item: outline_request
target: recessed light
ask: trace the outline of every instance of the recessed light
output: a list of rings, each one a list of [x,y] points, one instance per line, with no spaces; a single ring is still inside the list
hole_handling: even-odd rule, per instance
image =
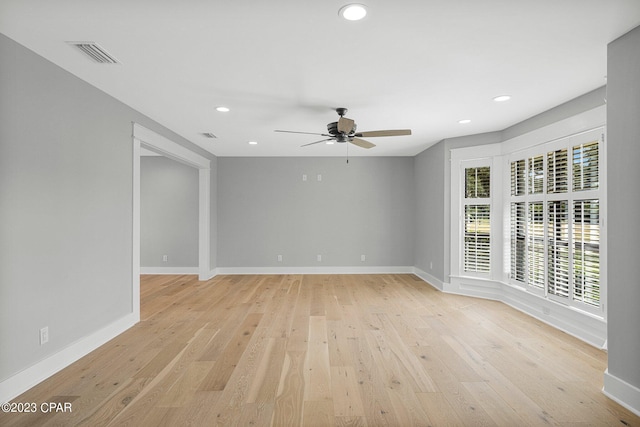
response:
[[[471,122],[471,120],[469,119],[462,119],[464,120],[459,120],[458,123],[461,124],[467,124]]]
[[[221,112],[228,112],[231,110],[228,107],[220,106],[216,108],[216,111]]]
[[[511,96],[507,95],[501,95],[493,98],[494,101],[497,102],[502,102],[507,101],[511,99]]]
[[[342,7],[339,11],[339,15],[345,19],[351,21],[355,21],[363,19],[367,14],[367,10],[365,5],[359,4],[349,4]]]
[[[249,141],[248,143],[251,145],[256,145],[259,143],[255,141]]]

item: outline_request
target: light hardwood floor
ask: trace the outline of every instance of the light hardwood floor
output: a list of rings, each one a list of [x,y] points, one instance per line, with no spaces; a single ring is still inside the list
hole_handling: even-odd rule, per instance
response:
[[[17,398],[13,402],[71,402],[72,412],[53,414],[0,414],[0,426],[184,426],[236,425],[241,426],[429,426],[452,425],[468,426],[583,425],[606,426],[640,426],[639,418],[601,394],[607,354],[500,303],[440,293],[413,275],[268,275],[262,276],[219,276],[207,282],[198,282],[195,276],[143,276],[141,286],[141,323]]]

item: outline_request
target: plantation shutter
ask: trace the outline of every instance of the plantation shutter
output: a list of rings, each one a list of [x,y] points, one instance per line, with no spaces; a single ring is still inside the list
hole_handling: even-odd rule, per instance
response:
[[[573,234],[574,250],[573,259],[574,299],[593,306],[598,306],[600,301],[600,264],[599,255],[600,233],[599,200],[579,200],[574,202],[574,214]]]
[[[600,180],[600,148],[605,144],[600,128],[585,133],[550,142],[542,149],[535,147],[514,153],[510,161],[510,180],[510,196],[507,200],[510,217],[509,232],[509,277],[511,284],[523,286],[529,291],[564,304],[595,313],[604,312],[600,293],[606,284],[605,279],[601,280],[600,236],[601,230],[599,201],[603,190]]]
[[[527,233],[527,244],[528,264],[527,281],[529,285],[537,288],[544,289],[544,279],[545,275],[544,266],[544,207],[543,202],[531,202],[528,204]]]
[[[463,266],[464,272],[481,273],[490,272],[490,250],[491,246],[490,237],[490,213],[491,209],[490,198],[490,166],[485,166],[465,168],[464,213],[464,230],[463,245],[464,249]]]
[[[525,266],[526,258],[526,232],[526,225],[525,202],[517,202],[515,203],[511,203],[511,278],[517,281],[524,283],[526,270]]]
[[[539,194],[543,193],[544,164],[544,160],[542,155],[534,157],[528,159],[528,194]]]
[[[567,149],[563,149],[547,153],[547,162],[548,166],[547,175],[547,192],[551,194],[554,193],[566,193],[568,190],[568,154]]]
[[[569,250],[569,214],[567,201],[552,201],[548,203],[548,284],[547,288],[549,293],[555,295],[568,298],[570,291]]]
[[[525,160],[523,159],[517,161],[511,162],[511,195],[516,196],[525,195]]]
[[[490,272],[490,205],[465,205],[464,232],[464,271],[469,272]]]
[[[599,144],[597,140],[589,143],[576,146],[573,147],[573,191],[577,191],[595,189],[599,188]]]

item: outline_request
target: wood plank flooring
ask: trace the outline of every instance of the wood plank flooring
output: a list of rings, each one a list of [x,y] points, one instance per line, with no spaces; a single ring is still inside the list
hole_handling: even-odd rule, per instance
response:
[[[0,414],[0,426],[324,426],[640,426],[640,418],[601,394],[607,354],[500,303],[440,293],[414,275],[235,275],[219,276],[207,282],[198,282],[196,276],[143,276],[141,282],[141,323],[17,398],[13,402],[71,402],[72,412],[23,414]]]

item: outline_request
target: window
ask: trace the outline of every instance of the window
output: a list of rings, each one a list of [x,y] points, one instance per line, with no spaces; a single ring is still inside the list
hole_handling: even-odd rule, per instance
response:
[[[574,244],[573,263],[574,289],[574,298],[579,301],[597,307],[600,301],[599,270],[599,245],[600,239],[599,206],[599,200],[580,200],[574,202],[573,240]]]
[[[493,144],[462,146],[451,144],[449,150],[450,167],[445,164],[450,192],[446,193],[450,209],[445,204],[445,225],[450,236],[444,243],[448,248],[449,270],[436,286],[444,291],[502,300],[588,341],[606,340],[607,270],[607,235],[606,231],[607,199],[607,168],[604,135],[607,109],[603,106],[566,120]],[[423,263],[430,264],[427,253]]]
[[[464,272],[481,273],[490,273],[491,249],[490,235],[491,231],[490,177],[490,167],[477,167],[465,168],[464,181],[465,190],[464,197],[463,268]]]
[[[600,140],[580,142],[575,139],[553,142],[552,150],[529,149],[530,156],[513,156],[510,162],[511,186],[509,206],[510,210],[510,267],[509,271],[512,282],[522,285],[532,291],[566,304],[588,309],[599,308],[601,304],[600,295],[600,148]],[[571,159],[571,171],[569,171],[569,159]],[[579,138],[585,141],[586,135]]]
[[[548,269],[548,293],[554,295],[565,298],[569,297],[570,286],[569,242],[569,214],[568,203],[565,201],[549,201],[548,206],[548,258],[549,262]]]
[[[526,161],[522,160],[511,162],[511,195],[514,196],[524,195],[525,189],[525,162]]]
[[[490,205],[465,205],[465,218],[464,222],[465,226],[464,235],[464,272],[490,272]]]
[[[566,193],[568,189],[568,156],[566,148],[555,151],[547,153],[547,162],[548,166],[547,171],[547,193]]]
[[[474,168],[465,168],[465,198],[486,198],[490,197],[490,167],[478,167]]]
[[[590,143],[573,147],[573,191],[579,191],[599,188],[599,159],[598,140]]]
[[[525,240],[526,236],[525,229],[526,225],[525,204],[524,202],[518,202],[514,203],[511,203],[511,261],[511,266],[510,270],[512,278],[519,282],[525,282],[525,277],[526,271],[525,264],[526,260],[525,253],[526,255]]]
[[[528,204],[527,227],[527,243],[526,250],[528,261],[528,269],[527,280],[529,285],[540,289],[544,289],[544,278],[545,274],[544,267],[544,208],[542,202],[531,202]]]
[[[529,194],[539,194],[543,193],[543,181],[544,175],[543,156],[537,156],[528,159],[528,184]]]

